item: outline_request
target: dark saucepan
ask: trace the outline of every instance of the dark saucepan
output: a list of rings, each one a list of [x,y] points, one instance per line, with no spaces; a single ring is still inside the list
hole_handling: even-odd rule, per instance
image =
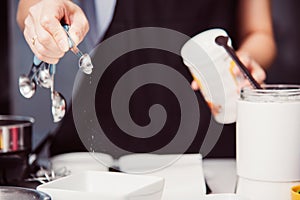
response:
[[[0,115],[0,185],[4,185],[19,181],[24,179],[27,174],[29,166],[28,161],[28,157],[31,151],[32,145],[32,126],[34,122],[34,119],[30,117],[16,116],[8,116]]]

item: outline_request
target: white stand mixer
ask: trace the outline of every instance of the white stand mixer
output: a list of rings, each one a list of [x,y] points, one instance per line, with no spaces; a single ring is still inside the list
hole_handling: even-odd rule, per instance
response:
[[[245,88],[241,93],[241,98],[238,102],[237,127],[237,172],[238,176],[237,193],[246,197],[252,200],[286,200],[290,199],[290,191],[291,187],[300,183],[300,125],[299,121],[300,117],[300,85],[265,85],[264,90]]]

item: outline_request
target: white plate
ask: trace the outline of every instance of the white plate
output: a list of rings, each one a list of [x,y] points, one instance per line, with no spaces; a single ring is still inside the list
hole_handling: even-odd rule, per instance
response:
[[[95,171],[85,171],[87,172],[78,173],[43,184],[37,187],[37,190],[44,192],[50,195],[53,200],[105,200],[160,200],[162,195],[164,184],[164,179],[159,177],[142,175],[132,175],[123,173]]]

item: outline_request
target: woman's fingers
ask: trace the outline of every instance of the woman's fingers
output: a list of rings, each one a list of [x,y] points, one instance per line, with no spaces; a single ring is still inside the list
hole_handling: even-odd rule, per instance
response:
[[[196,81],[194,79],[191,84],[191,88],[196,91],[200,89]]]
[[[87,19],[85,15],[77,5],[75,5],[72,9],[72,15],[71,24],[69,32],[70,36],[73,40],[76,45],[77,45],[82,41],[89,30],[89,24]]]
[[[253,59],[247,54],[245,53],[237,52],[238,56],[241,61],[247,68],[253,77],[258,83],[262,84],[266,78],[266,73],[264,69]],[[236,70],[237,75],[238,74],[241,74],[241,72],[240,70]],[[250,84],[246,79],[247,84],[241,84],[244,85],[248,85]]]
[[[40,43],[37,33],[35,31],[33,23],[30,17],[28,17],[27,19],[26,17],[25,23],[24,36],[26,41],[35,55],[41,60],[45,61],[45,62],[54,64],[57,63],[59,58],[55,57],[56,56],[51,56],[51,54],[46,51],[44,46]]]
[[[58,62],[61,57],[69,50],[69,44],[67,34],[63,28],[61,23],[65,23],[70,25],[70,34],[77,46],[81,42],[87,33],[89,28],[88,22],[83,12],[77,5],[72,2],[68,0],[44,0],[34,5],[30,8],[29,13],[24,23],[25,24],[24,31],[24,36],[28,44],[34,53],[39,59],[48,63],[54,64]]]

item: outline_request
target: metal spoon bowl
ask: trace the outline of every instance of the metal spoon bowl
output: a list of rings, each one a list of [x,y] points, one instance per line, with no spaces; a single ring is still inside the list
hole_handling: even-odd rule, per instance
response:
[[[58,92],[57,91],[53,91],[52,94],[52,113],[54,122],[59,122],[64,117],[66,110],[66,101],[62,95]]]
[[[49,69],[42,69],[38,71],[37,74],[36,79],[38,80],[36,80],[38,84],[39,85],[45,88],[50,88],[52,83],[51,75],[50,74]]]
[[[21,75],[19,78],[19,90],[23,97],[24,96],[26,98],[30,98],[34,95],[36,90],[36,86],[35,82],[30,80],[28,76],[24,75]]]
[[[89,55],[85,53],[85,54],[82,55],[79,60],[79,67],[83,72],[87,74],[91,74],[92,72],[93,67],[90,56]]]

